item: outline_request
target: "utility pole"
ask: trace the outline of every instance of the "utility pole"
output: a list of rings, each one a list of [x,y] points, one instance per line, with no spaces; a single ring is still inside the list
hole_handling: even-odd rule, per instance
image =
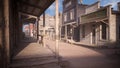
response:
[[[55,3],[56,10],[55,13],[56,14],[55,18],[56,24],[55,23],[56,27],[55,25],[56,29],[55,27],[56,31],[55,29],[56,36],[55,34],[56,38],[55,36],[56,40],[56,44],[55,48],[56,54],[56,59],[57,57],[59,61],[59,47],[58,43],[59,39],[59,11],[58,4],[58,0],[56,0]]]

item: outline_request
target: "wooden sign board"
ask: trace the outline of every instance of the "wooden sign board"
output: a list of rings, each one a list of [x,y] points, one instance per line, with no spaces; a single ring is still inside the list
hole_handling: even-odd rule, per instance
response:
[[[108,18],[108,12],[109,14],[108,7],[104,7],[106,8],[103,8],[99,10],[85,15],[81,16],[81,20],[80,18],[81,23],[79,24],[83,24],[91,22],[98,21],[103,19]]]

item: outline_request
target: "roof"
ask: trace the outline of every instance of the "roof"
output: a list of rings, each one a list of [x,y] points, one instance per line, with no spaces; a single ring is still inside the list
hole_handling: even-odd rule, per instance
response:
[[[19,7],[18,11],[22,13],[27,13],[25,14],[33,15],[39,17],[51,4],[56,0],[18,0],[17,4],[18,2],[18,9]]]
[[[26,19],[27,17],[28,19],[27,20],[27,21],[31,19],[32,18],[29,18],[28,17],[30,17],[30,14],[31,16],[40,17],[40,16],[52,3],[56,0],[16,0],[17,5],[18,9],[18,12],[22,14],[22,19]],[[34,19],[32,19],[32,20],[33,20]]]

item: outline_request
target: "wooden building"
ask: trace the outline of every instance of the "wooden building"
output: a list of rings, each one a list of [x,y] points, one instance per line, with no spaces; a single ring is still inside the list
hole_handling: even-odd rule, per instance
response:
[[[80,15],[84,14],[84,10],[86,6],[87,5],[79,4],[78,5],[78,0],[64,0],[63,3],[63,16],[62,31],[61,35],[62,39],[64,39],[66,41],[71,41],[69,40],[74,41],[79,41],[80,40],[79,35],[80,37],[79,33],[80,34],[79,28],[80,28],[78,24],[80,23],[79,20]]]
[[[119,21],[120,16],[120,12],[116,10],[116,11],[112,9],[111,5],[109,5],[104,7],[100,7],[100,2],[97,2],[93,4],[86,7],[86,9],[85,14],[80,17],[80,42],[87,44],[96,45],[106,45],[110,43],[113,43],[118,42],[120,38],[118,37],[120,36],[119,32],[120,28],[119,29],[120,25],[120,19]]]
[[[76,41],[84,44],[91,45],[103,45],[111,43],[119,42],[120,38],[120,19],[119,21],[120,15],[120,10],[115,10],[112,9],[111,5],[110,5],[103,7],[100,6],[100,1],[95,2],[94,4],[88,5],[83,4],[82,5],[82,0],[81,1],[79,4],[78,1],[79,0],[64,0],[63,3],[63,14],[62,33],[61,37],[65,40],[69,42],[69,41],[72,42],[76,42]],[[119,8],[120,3],[118,3],[118,9],[119,9]]]
[[[39,23],[38,23],[40,15],[42,15],[44,12],[55,0],[0,0],[0,68],[9,68],[9,66],[11,63],[14,55],[15,55],[14,53],[16,48],[18,48],[18,44],[21,43],[22,37],[22,26],[24,23],[29,21],[29,23],[33,22],[33,24],[37,23],[37,26],[38,26]],[[38,27],[37,28],[37,38],[38,36],[38,30],[39,32]],[[57,12],[56,15],[58,16]],[[55,11],[58,12],[58,11],[59,10]],[[55,1],[58,2],[57,0]]]

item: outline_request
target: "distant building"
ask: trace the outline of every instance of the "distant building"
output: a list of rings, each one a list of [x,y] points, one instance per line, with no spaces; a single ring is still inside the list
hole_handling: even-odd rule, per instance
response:
[[[23,32],[25,33],[25,36],[33,37],[34,31],[34,24],[30,23],[31,24],[25,24],[23,28]]]
[[[54,39],[55,37],[54,38],[55,34],[55,17],[53,16],[51,16],[47,14],[45,16],[45,33],[46,37],[48,37],[50,39]],[[43,29],[44,31],[43,24],[43,16],[40,17],[39,26],[39,31],[40,29],[39,34],[43,34]]]
[[[63,3],[63,25],[62,23],[63,27],[62,29],[63,31],[62,36],[66,41],[70,41],[69,40],[81,42],[81,43],[91,45],[89,44],[94,45],[105,45],[106,43],[110,43],[119,42],[120,40],[120,10],[118,11],[117,9],[116,11],[112,9],[110,5],[103,7],[100,6],[100,2],[99,1],[91,5],[87,5],[80,3],[79,5],[78,0],[64,0]],[[118,10],[120,6],[120,3],[118,3]]]

